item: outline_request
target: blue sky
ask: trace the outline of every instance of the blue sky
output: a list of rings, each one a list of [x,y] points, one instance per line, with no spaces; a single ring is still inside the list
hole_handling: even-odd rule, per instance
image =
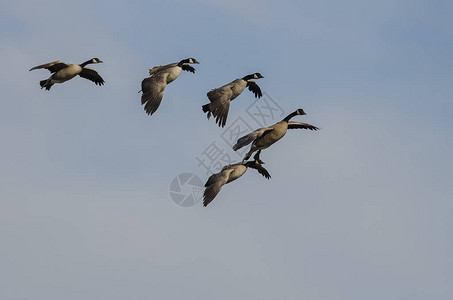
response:
[[[453,213],[451,175],[453,167],[453,87],[453,4],[445,2],[419,1],[345,1],[323,4],[318,1],[172,1],[82,1],[67,3],[59,1],[18,1],[0,3],[0,55],[3,66],[0,119],[0,207],[0,299],[173,299],[177,298],[194,299],[451,299],[453,295]],[[219,140],[223,131],[203,114],[200,107],[207,102],[206,92],[236,78],[258,71],[265,77],[257,82],[287,113],[301,107],[308,115],[296,119],[323,128],[317,132],[293,131],[261,156],[273,178],[268,181],[252,170],[225,187],[209,207],[180,208],[169,199],[169,184],[177,174],[190,171],[207,180],[196,159],[211,142]],[[167,87],[161,106],[151,118],[145,114],[140,104],[140,83],[152,66],[174,62],[189,56],[201,61],[195,74],[185,73]],[[105,63],[94,66],[107,82],[102,88],[80,78],[52,87],[51,92],[40,90],[38,82],[49,75],[45,70],[27,72],[33,66],[55,60],[78,63],[97,56]],[[247,90],[230,107],[229,122],[242,115],[255,98]]]

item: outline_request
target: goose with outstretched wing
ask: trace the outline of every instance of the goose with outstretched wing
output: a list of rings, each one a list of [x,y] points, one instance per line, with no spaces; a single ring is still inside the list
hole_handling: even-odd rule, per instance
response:
[[[202,108],[203,112],[207,113],[208,120],[212,114],[216,121],[219,126],[224,127],[227,119],[230,103],[233,100],[241,94],[246,87],[254,94],[256,98],[262,97],[262,93],[260,88],[257,84],[253,79],[259,79],[264,77],[259,73],[255,73],[236,79],[235,80],[221,87],[214,89],[207,93],[207,96],[210,101],[210,103],[203,105]]]
[[[149,70],[150,77],[144,79],[141,84],[142,88],[141,104],[144,105],[144,110],[148,115],[152,115],[158,108],[162,100],[164,91],[167,85],[175,80],[180,75],[183,70],[188,72],[195,73],[195,68],[190,65],[199,63],[195,58],[187,58],[175,63],[162,66],[156,66]]]
[[[68,64],[61,61],[55,61],[37,66],[30,69],[30,71],[37,69],[45,69],[49,70],[52,74],[48,79],[39,81],[41,88],[44,88],[49,91],[53,84],[58,83],[62,83],[67,81],[73,78],[78,75],[93,82],[97,85],[103,85],[104,81],[102,77],[93,69],[85,67],[89,64],[93,64],[102,63],[101,59],[95,58],[86,61],[79,65],[75,64]]]
[[[220,172],[210,176],[205,185],[206,188],[204,192],[203,202],[203,206],[207,206],[217,195],[221,191],[222,186],[235,180],[242,176],[246,172],[248,168],[252,168],[257,170],[260,175],[264,176],[267,180],[271,177],[268,171],[262,166],[265,163],[259,159],[260,151],[258,151],[255,155],[253,161],[243,162],[230,165],[224,166]]]
[[[281,121],[271,126],[263,128],[260,128],[238,139],[236,143],[233,147],[235,151],[251,143],[252,143],[251,149],[245,156],[243,160],[244,161],[248,160],[252,154],[256,151],[268,148],[270,146],[282,138],[286,133],[288,129],[305,129],[317,131],[319,128],[310,124],[290,121],[291,118],[298,115],[305,115],[304,109],[298,109],[287,116]]]

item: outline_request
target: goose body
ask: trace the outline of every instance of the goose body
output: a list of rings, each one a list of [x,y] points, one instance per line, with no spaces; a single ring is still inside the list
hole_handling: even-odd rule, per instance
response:
[[[182,72],[182,66],[177,63],[174,63],[163,66],[156,66],[149,70],[150,75],[156,76],[157,77],[161,77],[165,80],[166,84],[168,84],[175,80]]]
[[[208,120],[212,114],[216,118],[216,122],[219,126],[224,127],[226,123],[227,118],[230,104],[230,102],[239,96],[247,86],[251,92],[254,93],[256,98],[259,98],[263,95],[259,87],[253,79],[258,79],[264,77],[259,73],[255,73],[246,76],[242,78],[235,79],[235,80],[221,87],[214,89],[207,93],[207,96],[210,101],[211,102],[202,106],[203,112],[207,113]]]
[[[57,83],[61,83],[69,80],[76,76],[82,71],[82,67],[78,65],[74,64],[68,64],[68,67],[64,68],[59,71],[58,71],[52,76],[50,81],[52,84]]]
[[[215,198],[220,191],[223,185],[227,184],[239,178],[246,172],[248,168],[252,168],[257,170],[263,176],[268,179],[271,177],[267,170],[262,166],[263,162],[259,159],[260,151],[254,156],[254,161],[242,162],[231,165],[224,166],[220,172],[210,176],[205,185],[206,188],[204,192],[203,205],[206,206]]]
[[[164,66],[156,66],[149,70],[150,77],[144,79],[141,85],[143,93],[141,97],[141,102],[144,107],[145,112],[149,115],[152,115],[158,108],[162,100],[164,91],[167,85],[179,77],[183,70],[195,73],[195,69],[188,64],[198,64],[195,58],[188,58],[176,63],[172,63]]]
[[[256,140],[254,144],[254,146],[260,149],[264,149],[268,147],[282,138],[286,134],[288,127],[288,122],[282,121],[280,121],[272,126],[272,130],[268,131],[262,138]]]
[[[73,78],[78,75],[86,79],[93,81],[97,85],[103,85],[104,81],[102,77],[93,69],[85,67],[89,64],[103,63],[97,58],[94,58],[79,65],[75,64],[68,64],[61,61],[56,61],[37,66],[30,69],[30,71],[43,68],[49,70],[52,74],[48,79],[40,81],[41,88],[44,88],[49,91],[53,84],[58,83],[62,83],[67,81]]]
[[[235,151],[251,143],[252,143],[250,151],[244,156],[244,161],[248,159],[255,151],[266,149],[279,140],[285,135],[288,129],[301,129],[318,130],[319,128],[310,124],[304,123],[288,121],[292,118],[297,115],[305,115],[304,109],[298,109],[284,118],[282,121],[278,122],[270,127],[260,128],[238,139],[236,143],[233,147]]]

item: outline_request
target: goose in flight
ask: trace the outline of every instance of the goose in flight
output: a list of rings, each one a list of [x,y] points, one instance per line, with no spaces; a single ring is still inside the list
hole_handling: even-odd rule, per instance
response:
[[[102,63],[100,59],[96,58],[92,58],[79,65],[75,64],[68,64],[61,61],[56,61],[34,67],[29,70],[30,71],[37,69],[45,69],[49,70],[52,74],[48,79],[40,81],[41,88],[44,88],[49,91],[53,84],[58,83],[62,83],[71,79],[78,75],[93,82],[97,85],[103,85],[104,81],[102,77],[93,69],[85,67],[89,64],[93,64]]]
[[[150,77],[144,79],[141,84],[142,88],[141,104],[144,105],[144,110],[148,115],[152,115],[158,108],[162,100],[164,91],[167,85],[176,79],[181,74],[182,70],[195,73],[195,68],[194,68],[188,64],[198,64],[199,62],[193,58],[188,58],[175,63],[162,66],[156,66],[149,70]]]
[[[243,162],[225,166],[222,169],[219,173],[211,175],[207,181],[205,185],[206,188],[204,192],[203,201],[203,206],[207,206],[217,195],[221,191],[222,186],[235,180],[240,177],[246,172],[248,168],[252,168],[257,170],[263,176],[268,179],[271,177],[267,170],[262,166],[265,163],[259,159],[260,151],[258,151],[254,157],[254,161]]]
[[[266,149],[267,148],[282,138],[286,133],[288,129],[305,129],[317,131],[316,130],[320,129],[310,124],[291,121],[289,120],[297,115],[304,115],[306,114],[303,109],[298,109],[287,116],[281,121],[269,127],[264,128],[260,128],[238,139],[236,143],[233,147],[235,151],[251,143],[252,143],[250,151],[246,154],[243,160],[244,161],[248,160],[253,153],[258,150]]]
[[[260,88],[253,79],[259,79],[264,77],[259,73],[254,73],[241,78],[237,79],[221,87],[214,89],[207,93],[208,98],[211,102],[202,106],[203,112],[207,113],[208,120],[212,114],[216,118],[216,122],[219,126],[224,127],[226,123],[230,102],[240,95],[246,87],[254,94],[256,98],[262,97],[262,93]]]

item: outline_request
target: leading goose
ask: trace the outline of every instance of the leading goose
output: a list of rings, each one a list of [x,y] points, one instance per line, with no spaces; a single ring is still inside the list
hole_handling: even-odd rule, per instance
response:
[[[167,85],[176,79],[181,74],[182,70],[195,73],[195,68],[194,68],[188,64],[198,64],[199,62],[193,58],[187,58],[189,59],[184,59],[179,62],[174,63],[162,66],[156,66],[149,70],[150,77],[146,78],[142,81],[142,90],[141,103],[144,107],[145,112],[149,115],[152,115],[158,108],[162,100],[164,91]]]
[[[256,98],[262,97],[262,93],[259,87],[253,79],[259,79],[264,77],[259,73],[254,73],[241,78],[237,79],[219,88],[214,89],[207,93],[210,103],[206,104],[202,106],[203,112],[207,113],[208,120],[212,114],[216,118],[216,122],[219,126],[224,127],[226,123],[230,102],[240,95],[246,87],[253,93],[254,93]]]
[[[254,161],[243,162],[231,165],[224,166],[220,172],[216,174],[211,175],[207,181],[205,185],[206,188],[204,192],[203,202],[203,206],[207,206],[216,196],[220,191],[223,185],[233,181],[240,177],[246,172],[249,167],[257,170],[263,176],[268,179],[271,177],[267,170],[261,165],[265,163],[259,159],[260,151],[258,151],[254,157]]]
[[[102,63],[100,59],[96,58],[92,58],[79,65],[75,64],[68,64],[61,61],[56,61],[34,67],[29,70],[30,71],[43,68],[49,70],[52,74],[48,79],[40,81],[41,88],[45,88],[46,90],[50,90],[51,86],[56,83],[62,83],[69,80],[78,75],[86,79],[93,81],[97,85],[103,85],[104,81],[102,77],[93,69],[85,67],[89,64],[93,64]]]
[[[236,143],[233,147],[235,151],[251,143],[252,143],[251,149],[245,156],[243,160],[244,161],[248,160],[252,153],[258,150],[266,149],[273,144],[283,137],[286,133],[288,129],[302,129],[317,130],[320,129],[310,124],[290,121],[288,121],[292,118],[297,115],[304,115],[306,114],[303,109],[298,109],[287,116],[281,121],[269,127],[264,128],[260,128],[238,139]]]

